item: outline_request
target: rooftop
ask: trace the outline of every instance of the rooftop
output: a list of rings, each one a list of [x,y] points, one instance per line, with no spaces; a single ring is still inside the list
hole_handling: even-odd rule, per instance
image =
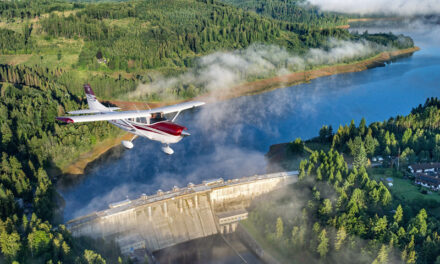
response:
[[[417,180],[419,181],[428,183],[436,185],[440,185],[440,179],[437,174],[418,173],[417,173],[416,176],[416,182]]]
[[[409,165],[409,168],[412,168],[414,170],[422,170],[435,168],[433,169],[439,169],[440,167],[440,163],[436,162],[438,163],[423,163],[413,164]]]

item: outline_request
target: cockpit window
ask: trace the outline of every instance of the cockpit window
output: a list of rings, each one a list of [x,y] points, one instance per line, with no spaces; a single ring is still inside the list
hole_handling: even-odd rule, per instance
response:
[[[139,117],[141,118],[136,118],[136,122],[139,123],[147,123],[147,121],[146,117]]]
[[[167,120],[163,113],[161,112],[157,113],[153,113],[151,114],[150,123],[154,123]]]

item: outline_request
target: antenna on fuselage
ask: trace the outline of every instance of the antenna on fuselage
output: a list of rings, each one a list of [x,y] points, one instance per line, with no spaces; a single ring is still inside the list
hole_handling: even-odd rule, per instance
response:
[[[146,101],[145,103],[149,110],[152,110]]]

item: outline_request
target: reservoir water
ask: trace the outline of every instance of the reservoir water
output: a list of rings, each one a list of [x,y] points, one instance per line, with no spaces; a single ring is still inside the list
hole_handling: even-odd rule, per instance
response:
[[[198,183],[203,180],[223,177],[225,179],[252,175],[265,172],[266,166],[264,155],[272,144],[291,141],[298,137],[306,139],[316,136],[322,125],[332,125],[335,130],[339,125],[349,123],[353,118],[358,125],[361,118],[365,116],[367,123],[382,121],[396,115],[406,115],[419,104],[423,104],[428,97],[440,96],[440,26],[427,26],[421,24],[393,30],[410,35],[421,49],[412,56],[398,60],[385,66],[364,71],[319,78],[308,83],[251,96],[245,96],[222,102],[207,105],[199,109],[183,112],[176,122],[187,126],[192,135],[172,146],[176,154],[169,156],[160,151],[160,144],[141,138],[134,141],[134,148],[128,151],[120,147],[115,148],[98,162],[89,167],[85,175],[58,189],[65,200],[64,216],[66,220],[98,210],[105,209],[109,203],[129,198],[134,198],[144,193],[153,193],[159,189],[168,190],[175,186],[183,186],[191,182]],[[382,29],[370,29],[369,32]]]

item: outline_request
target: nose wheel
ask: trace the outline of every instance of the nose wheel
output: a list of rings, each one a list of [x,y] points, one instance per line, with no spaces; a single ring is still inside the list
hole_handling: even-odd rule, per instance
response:
[[[168,144],[164,144],[161,149],[162,149],[163,152],[169,155],[172,155],[174,152],[175,151],[171,148],[170,147]]]

